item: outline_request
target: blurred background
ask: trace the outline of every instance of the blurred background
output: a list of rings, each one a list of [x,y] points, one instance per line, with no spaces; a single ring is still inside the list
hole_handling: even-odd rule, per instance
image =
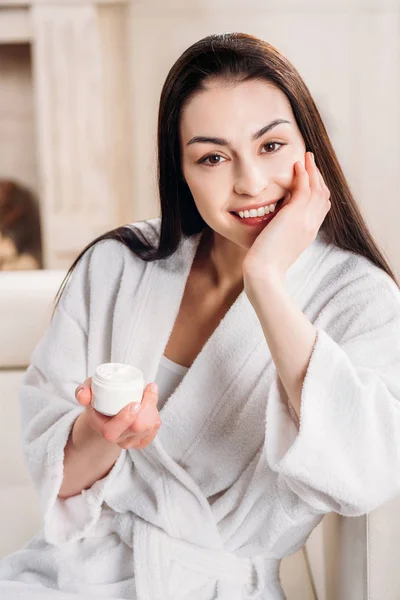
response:
[[[193,42],[213,32],[242,31],[259,36],[276,46],[289,58],[302,75],[319,108],[351,188],[372,231],[398,274],[400,270],[400,207],[398,185],[400,151],[400,0],[179,0],[94,1],[64,0],[1,1],[0,11],[0,269],[66,269],[86,243],[105,231],[119,225],[160,215],[156,182],[156,127],[159,96],[166,76],[175,59]]]

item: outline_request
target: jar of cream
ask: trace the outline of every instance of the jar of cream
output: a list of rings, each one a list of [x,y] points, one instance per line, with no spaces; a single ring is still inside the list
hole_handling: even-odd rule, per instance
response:
[[[110,416],[114,416],[119,412],[127,405],[133,402],[141,402],[144,390],[144,383],[143,374],[141,370],[130,365],[119,363],[103,363],[96,368],[95,373],[92,378],[91,391],[92,389],[92,405],[95,409],[103,414]]]

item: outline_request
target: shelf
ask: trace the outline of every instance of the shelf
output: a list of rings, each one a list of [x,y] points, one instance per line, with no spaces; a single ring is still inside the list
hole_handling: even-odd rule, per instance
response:
[[[31,20],[28,8],[5,8],[1,5],[0,12],[0,44],[27,43],[31,42],[32,38]]]

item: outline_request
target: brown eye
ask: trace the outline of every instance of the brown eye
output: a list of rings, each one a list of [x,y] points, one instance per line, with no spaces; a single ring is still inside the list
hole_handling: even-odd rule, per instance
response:
[[[207,166],[218,166],[220,163],[221,165],[220,161],[212,163],[205,162],[211,159],[216,158],[220,159],[223,158],[221,155],[217,154],[211,154],[199,161],[201,163],[199,164],[204,164]]]
[[[221,157],[220,155],[216,154],[214,155],[209,156],[211,157],[207,157],[210,159],[220,159]],[[218,162],[216,163],[212,163],[211,161],[211,164],[218,164]]]
[[[264,143],[264,148],[268,147],[269,146],[279,146],[279,148],[287,144],[285,144],[278,142],[273,141],[269,142],[268,141],[265,145]],[[273,150],[269,152],[266,153],[273,153],[279,151],[277,150]]]

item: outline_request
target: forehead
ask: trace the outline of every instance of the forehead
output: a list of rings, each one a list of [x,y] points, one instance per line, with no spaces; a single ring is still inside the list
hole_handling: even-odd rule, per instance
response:
[[[274,85],[266,81],[253,80],[244,83],[236,84],[229,84],[219,81],[207,84],[207,89],[199,92],[192,97],[182,109],[180,124],[180,130],[184,141],[194,135],[217,133],[221,135],[235,127],[242,130],[242,134],[255,131],[257,128],[278,117],[293,121],[294,117],[290,103],[285,94]]]

